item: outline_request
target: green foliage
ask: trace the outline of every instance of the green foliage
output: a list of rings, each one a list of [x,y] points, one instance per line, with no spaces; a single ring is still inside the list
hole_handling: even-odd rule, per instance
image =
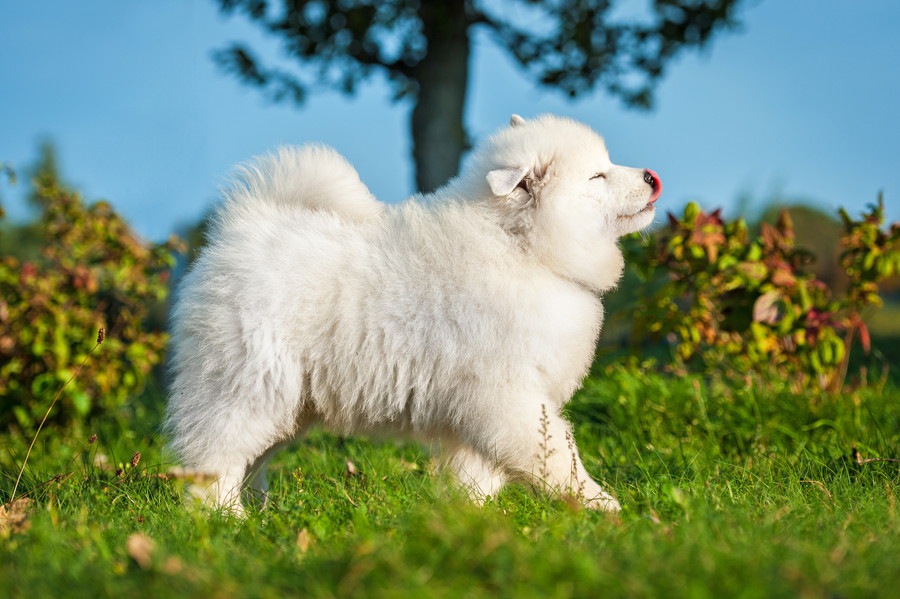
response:
[[[810,252],[816,258],[813,262],[804,266],[820,280],[824,282],[836,295],[845,295],[848,282],[838,262],[840,239],[843,227],[837,213],[831,210],[825,211],[813,205],[803,204],[801,200],[780,199],[776,197],[767,201],[773,202],[764,212],[757,223],[750,222],[751,232],[758,233],[762,222],[773,223],[777,221],[782,210],[787,210],[792,221],[796,245]]]
[[[0,260],[0,428],[16,427],[31,433],[55,395],[95,343],[98,329],[104,326],[108,337],[100,350],[62,394],[61,405],[51,416],[51,422],[68,423],[80,421],[92,414],[122,405],[143,387],[152,368],[161,361],[166,338],[164,333],[144,327],[149,310],[167,296],[168,271],[173,263],[173,242],[149,246],[141,241],[105,201],[85,207],[79,195],[62,187],[53,176],[35,176],[34,200],[42,212],[33,229],[42,241],[41,258],[32,261],[5,254]]]
[[[885,279],[900,274],[900,223],[893,223],[887,231],[882,229],[884,222],[884,209],[883,198],[880,194],[877,205],[869,206],[869,211],[863,215],[862,220],[853,220],[843,208],[839,212],[844,229],[841,239],[841,249],[840,263],[851,282],[848,291],[848,304],[857,311],[868,306],[880,307],[883,303],[879,295],[879,283]]]
[[[650,335],[663,336],[674,342],[676,358],[681,365],[697,362],[711,369],[730,368],[737,372],[766,371],[791,379],[799,388],[813,384],[836,391],[843,384],[853,337],[858,331],[864,350],[869,350],[869,333],[861,317],[864,308],[880,305],[878,282],[900,271],[900,224],[883,231],[883,206],[882,199],[856,222],[841,210],[843,223],[841,263],[848,279],[846,296],[838,297],[807,269],[812,255],[795,245],[793,225],[788,211],[782,211],[775,226],[763,222],[760,235],[751,235],[743,218],[726,223],[719,210],[705,214],[696,203],[689,203],[680,219],[670,214],[667,227],[658,235],[646,240],[630,259],[646,282],[646,309],[639,312],[634,321],[636,339]]]

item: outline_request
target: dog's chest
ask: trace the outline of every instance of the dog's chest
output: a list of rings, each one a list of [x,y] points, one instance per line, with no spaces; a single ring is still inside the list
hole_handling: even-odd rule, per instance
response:
[[[592,360],[603,317],[603,310],[600,301],[593,295],[569,288],[564,288],[553,293],[546,293],[536,298],[525,334],[530,335],[530,361],[538,373],[542,376],[551,394],[560,396],[560,401],[565,401],[580,384]]]

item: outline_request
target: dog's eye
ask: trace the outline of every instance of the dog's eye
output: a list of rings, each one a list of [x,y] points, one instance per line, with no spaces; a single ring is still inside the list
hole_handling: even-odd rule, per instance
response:
[[[591,177],[591,180],[598,179],[605,179],[606,177],[605,173],[601,173],[603,172],[599,173],[598,173]]]

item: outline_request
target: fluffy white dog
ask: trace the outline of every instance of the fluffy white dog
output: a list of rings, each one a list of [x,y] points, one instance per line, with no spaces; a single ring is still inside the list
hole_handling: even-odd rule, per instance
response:
[[[581,497],[588,507],[616,511],[620,504],[586,474],[561,409],[581,383],[592,360],[603,317],[599,295],[615,286],[624,268],[617,238],[650,225],[662,186],[654,171],[612,165],[602,138],[581,123],[548,115],[528,121],[514,115],[509,125],[478,147],[463,174],[430,196],[414,198],[393,207],[378,202],[360,181],[355,170],[335,151],[318,145],[283,149],[244,168],[209,228],[208,244],[182,282],[172,322],[172,384],[167,423],[172,444],[187,466],[213,475],[215,482],[206,490],[209,503],[240,512],[242,487],[266,492],[264,467],[274,450],[318,422],[336,433],[402,434],[431,444],[476,500],[495,494],[506,481],[517,480]]]

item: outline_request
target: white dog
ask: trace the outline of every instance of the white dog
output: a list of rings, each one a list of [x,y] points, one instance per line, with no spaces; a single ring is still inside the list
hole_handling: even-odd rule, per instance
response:
[[[391,206],[377,202],[342,156],[320,145],[283,149],[240,170],[240,182],[229,191],[208,232],[208,243],[181,285],[173,319],[172,383],[167,423],[172,444],[188,467],[211,474],[216,481],[206,490],[209,503],[240,512],[243,486],[266,493],[265,464],[276,448],[318,423],[338,433],[402,434],[431,444],[476,500],[495,494],[506,481],[517,480],[581,497],[588,507],[616,511],[620,504],[586,474],[561,409],[581,383],[592,360],[603,317],[599,295],[617,285],[624,265],[617,238],[650,225],[662,186],[654,171],[612,165],[602,138],[580,123],[548,115],[528,121],[514,115],[510,125],[478,147],[463,174],[432,195]]]

